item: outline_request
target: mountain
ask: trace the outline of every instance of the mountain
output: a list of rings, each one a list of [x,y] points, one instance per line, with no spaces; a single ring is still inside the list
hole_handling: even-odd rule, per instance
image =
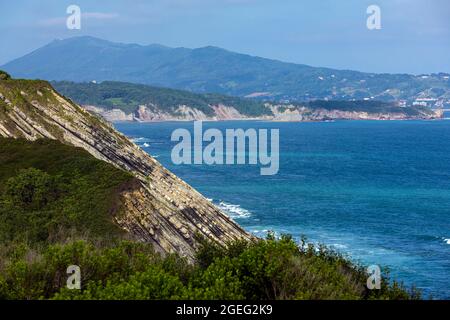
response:
[[[149,86],[147,85],[108,81],[97,83],[88,82],[80,83],[65,81],[53,81],[52,85],[62,94],[75,101],[88,110],[100,115],[109,121],[138,121],[142,122],[172,120],[209,120],[252,119],[290,121],[316,121],[346,119],[428,119],[441,117],[439,110],[433,111],[425,107],[419,106],[399,107],[396,103],[368,100],[370,101],[324,101],[318,100],[296,104],[265,102],[249,99],[216,94],[200,94],[187,91]]]
[[[388,74],[380,74],[322,68],[284,62],[231,52],[220,48],[210,46],[196,49],[180,48],[172,48],[159,45],[140,45],[115,43],[91,37],[76,37],[63,40],[56,40],[43,47],[0,67],[16,77],[52,80],[66,80],[79,82],[112,80],[146,84],[181,89],[201,93],[210,92],[239,96],[246,96],[282,100],[290,100],[307,101],[317,99],[334,99],[355,100],[371,99],[389,101],[402,99],[411,100],[421,97],[450,100],[450,75],[444,73],[428,75]]]
[[[40,80],[15,80],[0,71],[0,138],[21,138],[30,141],[41,139],[55,140],[70,146],[81,148],[97,159],[110,164],[134,177],[134,183],[128,183],[120,189],[118,209],[111,212],[114,223],[136,240],[151,243],[156,250],[163,253],[176,252],[192,261],[200,239],[208,239],[222,246],[233,240],[251,238],[247,233],[199,193],[164,167],[102,119],[86,111],[78,105],[58,94],[48,82]],[[92,197],[93,202],[101,201]],[[104,181],[98,181],[99,187]],[[73,211],[68,217],[77,213]],[[80,183],[88,183],[82,179]],[[36,179],[41,182],[42,177]]]

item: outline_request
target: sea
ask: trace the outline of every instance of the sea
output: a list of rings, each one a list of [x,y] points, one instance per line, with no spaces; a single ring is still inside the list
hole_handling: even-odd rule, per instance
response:
[[[240,121],[203,122],[203,129],[214,128],[223,132],[227,129],[279,129],[279,173],[271,176],[261,176],[259,165],[199,165],[189,164],[175,165],[171,159],[172,148],[178,143],[170,141],[173,130],[183,128],[193,132],[193,122],[115,123],[116,128],[126,135],[170,170],[189,183],[248,231],[263,238],[270,231],[280,234],[291,234],[297,241],[304,235],[310,242],[327,245],[363,265],[377,265],[389,268],[391,277],[407,285],[422,289],[424,298],[450,299],[450,119],[432,121],[378,121],[288,122]]]

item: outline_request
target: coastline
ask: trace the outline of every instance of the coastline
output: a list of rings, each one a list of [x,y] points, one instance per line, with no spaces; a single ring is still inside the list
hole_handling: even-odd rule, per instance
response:
[[[388,113],[371,113],[364,111],[354,111],[318,109],[300,108],[291,109],[278,106],[269,106],[273,115],[249,116],[239,113],[234,107],[221,106],[214,108],[215,112],[213,116],[207,115],[198,110],[184,106],[180,106],[177,110],[176,115],[157,110],[152,112],[144,106],[140,106],[136,112],[128,114],[119,109],[113,109],[109,110],[91,105],[82,105],[86,110],[102,117],[106,120],[113,123],[120,122],[141,123],[164,122],[179,122],[202,121],[212,122],[231,121],[259,121],[282,122],[329,122],[345,120],[372,120],[377,121],[400,120],[440,120],[444,118],[444,110],[435,110],[421,111],[416,114],[408,114],[408,108],[404,112]]]

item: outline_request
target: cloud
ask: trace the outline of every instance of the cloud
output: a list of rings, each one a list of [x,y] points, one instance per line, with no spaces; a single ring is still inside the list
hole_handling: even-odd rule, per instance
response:
[[[113,13],[93,12],[81,12],[81,16],[82,20],[107,20],[114,19],[119,17],[119,13]],[[64,17],[62,17],[50,18],[41,20],[37,23],[41,26],[50,27],[52,26],[65,25],[68,15]]]

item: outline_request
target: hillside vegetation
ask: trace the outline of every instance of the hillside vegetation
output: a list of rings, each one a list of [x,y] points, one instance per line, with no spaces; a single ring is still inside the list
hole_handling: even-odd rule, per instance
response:
[[[300,248],[286,236],[276,241],[273,237],[253,243],[240,242],[229,245],[228,249],[222,249],[206,244],[199,249],[196,262],[193,266],[174,254],[164,258],[154,253],[150,245],[127,241],[105,244],[95,244],[86,240],[80,240],[47,246],[36,250],[24,244],[14,244],[7,246],[2,246],[0,267],[2,271],[0,278],[0,299],[54,299],[113,300],[188,299],[202,300],[219,299],[229,300],[318,299],[413,299],[421,298],[416,290],[408,290],[396,283],[389,284],[389,278],[383,277],[381,290],[369,290],[364,286],[367,276],[362,268],[354,265],[338,254],[325,248],[318,249],[313,246]],[[66,268],[70,265],[78,265],[81,271],[81,290],[66,288]]]
[[[18,240],[33,243],[45,243],[54,238],[74,231],[80,235],[88,235],[104,238],[118,236],[123,232],[112,222],[114,215],[120,214],[119,199],[119,192],[133,184],[133,179],[132,175],[116,168],[105,162],[95,159],[84,150],[61,144],[60,142],[49,140],[38,140],[34,142],[0,138],[0,241],[5,242]]]

